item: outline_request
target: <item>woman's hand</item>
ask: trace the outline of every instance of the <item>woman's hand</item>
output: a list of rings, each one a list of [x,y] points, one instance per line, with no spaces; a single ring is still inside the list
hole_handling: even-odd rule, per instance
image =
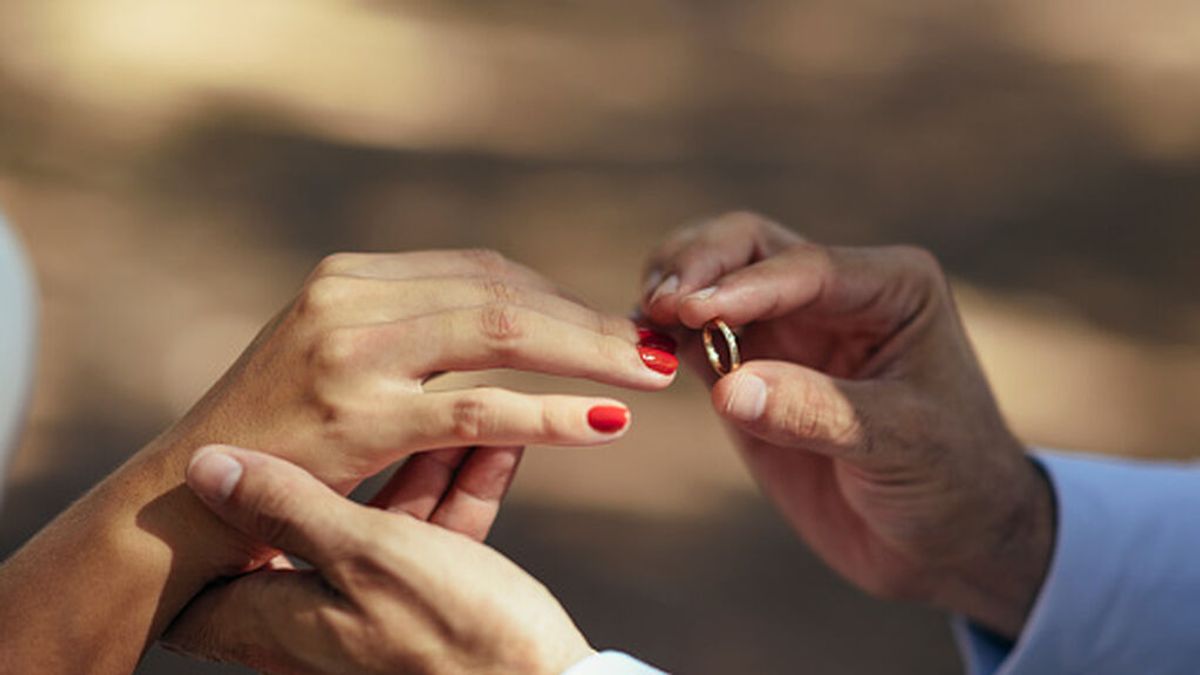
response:
[[[307,282],[296,300],[264,331],[237,364],[163,442],[182,454],[209,443],[226,443],[258,448],[296,463],[342,493],[401,458],[420,452],[449,448],[543,444],[585,446],[611,441],[627,427],[627,409],[615,400],[576,396],[532,396],[489,387],[430,393],[422,385],[436,374],[453,371],[511,368],[590,379],[614,385],[650,390],[669,385],[678,362],[664,349],[639,345],[639,331],[631,321],[597,312],[581,304],[534,272],[487,251],[449,251],[386,255],[338,255],[325,260]],[[462,450],[414,460],[435,467],[465,456]]]
[[[491,518],[469,493],[451,492],[452,506],[443,508],[448,477],[499,461],[512,468],[523,444],[594,445],[616,439],[629,425],[628,409],[612,399],[574,396],[531,396],[493,388],[427,393],[422,384],[440,372],[511,368],[575,377],[644,390],[662,389],[671,382],[678,363],[659,338],[641,333],[630,321],[598,313],[580,304],[536,274],[489,252],[452,251],[386,255],[338,255],[325,260],[307,281],[295,301],[267,326],[237,363],[179,424],[157,439],[34,538],[0,568],[0,632],[6,636],[0,660],[13,669],[43,672],[128,672],[180,609],[212,579],[253,569],[273,558],[278,552],[219,520],[182,483],[193,449],[218,442],[254,447],[296,463],[342,494],[397,460],[412,457],[390,488],[396,501],[424,518],[476,534],[486,531]]]
[[[684,346],[692,362],[713,384],[713,406],[734,428],[751,471],[791,524],[830,565],[863,589],[883,596],[918,600],[959,611],[1010,637],[1019,633],[1046,570],[1053,536],[1053,506],[1048,484],[1005,425],[961,325],[945,278],[932,256],[914,248],[830,248],[808,243],[780,226],[753,214],[731,214],[676,233],[655,252],[648,268],[643,313],[662,327],[698,329],[717,317],[741,329],[740,346],[747,363],[737,372],[715,381],[692,333]]]
[[[407,516],[406,507],[381,494],[378,505],[401,513],[361,506],[344,499],[297,466],[269,455],[226,447],[201,449],[189,472],[188,483],[223,520],[252,538],[263,540],[314,565],[312,570],[276,569],[258,571],[213,588],[198,598],[173,625],[166,638],[172,648],[205,658],[238,662],[268,673],[500,673],[556,675],[593,652],[585,639],[547,589],[497,552],[469,538]],[[482,471],[474,479],[486,486],[488,471]]]

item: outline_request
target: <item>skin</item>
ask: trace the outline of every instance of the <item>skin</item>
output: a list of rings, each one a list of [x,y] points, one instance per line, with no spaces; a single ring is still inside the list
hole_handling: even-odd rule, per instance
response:
[[[913,248],[834,248],[813,244],[759,215],[735,212],[674,233],[650,258],[642,310],[652,322],[686,333],[684,351],[695,368],[712,382],[712,405],[729,423],[745,460],[765,493],[802,538],[834,569],[865,591],[885,598],[915,601],[962,614],[1006,637],[1019,635],[1049,565],[1054,535],[1054,503],[1048,482],[1004,423],[963,329],[944,275],[932,255]],[[717,317],[740,329],[744,366],[736,372],[716,380],[697,343],[695,331]]]
[[[493,388],[427,393],[422,384],[446,371],[512,368],[583,378],[644,391],[665,388],[673,378],[647,367],[639,353],[637,328],[630,321],[594,312],[530,271],[489,252],[461,251],[379,255],[338,255],[325,260],[303,286],[295,301],[267,326],[242,357],[189,414],[64,513],[0,567],[0,671],[48,673],[126,673],[133,670],[144,651],[192,599],[214,580],[281,562],[273,539],[223,522],[184,485],[185,470],[196,448],[215,443],[249,446],[292,462],[341,495],[398,460],[410,458],[379,497],[381,504],[478,538],[485,535],[526,443],[587,447],[610,442],[623,432],[599,433],[586,423],[593,405],[623,405],[611,399],[571,396],[531,396]]]
[[[27,660],[45,672],[128,670],[137,657],[111,641],[149,635],[213,577],[258,569],[200,594],[173,626],[168,639],[177,647],[206,657],[236,660],[269,672],[557,672],[592,652],[560,606],[536,581],[475,540],[485,536],[519,458],[518,438],[574,444],[601,442],[559,430],[557,412],[576,431],[585,410],[560,397],[529,407],[527,398],[460,393],[430,405],[419,384],[439,371],[505,364],[650,389],[666,382],[634,366],[634,326],[601,322],[577,305],[495,284],[497,274],[544,281],[484,258],[483,275],[464,262],[475,296],[426,287],[410,295],[388,284],[349,292],[335,283],[312,284],[188,419],[93,493],[0,571],[0,627],[17,635]],[[833,568],[869,592],[955,610],[1009,638],[1019,634],[1048,565],[1054,534],[1054,505],[1048,483],[1007,428],[972,353],[941,270],[928,254],[910,248],[840,249],[817,246],[754,214],[731,214],[675,234],[652,256],[643,311],[654,322],[679,331],[696,367],[710,378],[714,408],[729,421],[752,472],[788,521]],[[717,316],[741,329],[745,366],[717,380],[700,354],[694,330]],[[228,447],[208,449],[190,466],[188,483],[216,515],[202,516],[173,463],[207,437],[241,435],[292,461]],[[363,476],[408,453],[413,457],[367,509],[339,498]],[[405,316],[377,306],[397,297],[480,298],[491,297],[484,311],[424,307]],[[411,269],[409,262],[341,258],[325,265],[341,277],[352,261],[366,278]],[[418,366],[397,357],[419,335],[439,336]],[[561,323],[496,309],[498,297],[504,307],[532,304]],[[619,368],[588,366],[573,353],[614,355]],[[54,594],[46,592],[54,564],[104,573],[54,575]],[[279,548],[313,563],[313,571],[290,570]],[[213,465],[214,457],[235,463],[234,479]],[[323,328],[301,330],[314,306]],[[443,323],[410,318],[440,312],[453,316]],[[475,326],[483,341],[458,338]],[[561,325],[592,326],[591,337]],[[257,411],[260,423],[237,424]],[[409,416],[393,420],[402,403]]]
[[[370,674],[489,673],[558,674],[593,652],[561,606],[541,584],[496,552],[468,536],[424,522],[408,513],[409,505],[383,500],[373,509],[346,500],[297,466],[269,455],[220,446],[201,451],[188,474],[188,483],[224,521],[250,536],[311,562],[313,570],[262,570],[217,587],[201,596],[170,630],[169,644],[200,656],[237,661],[265,672],[297,674],[343,672]],[[229,471],[240,474],[230,491]]]
[[[727,419],[750,468],[791,526],[836,570],[866,591],[886,598],[913,600],[960,613],[1006,637],[1016,637],[1028,615],[1047,568],[1054,536],[1054,505],[1046,480],[1001,417],[963,330],[942,270],[928,254],[912,248],[836,249],[812,244],[756,214],[728,214],[672,235],[651,258],[642,310],[651,321],[675,330],[694,366],[711,383],[713,408]],[[421,577],[427,567],[410,549],[380,548],[369,540],[348,547],[314,530],[310,556],[374,559],[369,576],[378,587],[411,589],[412,577],[437,590],[444,603],[413,592],[364,594],[354,587],[327,581],[337,601],[305,593],[304,581],[269,583],[269,572],[259,572],[202,596],[172,631],[171,640],[197,654],[247,661],[270,672],[362,671],[443,672],[505,668],[538,651],[539,634],[552,636],[545,645],[578,644],[562,636],[574,629],[557,606],[533,590],[525,607],[515,608],[497,600],[509,587],[537,588],[536,582],[494,561],[494,552],[477,568],[434,558],[439,573]],[[736,373],[717,379],[703,357],[696,330],[717,316],[739,328],[746,362]],[[464,663],[440,650],[467,634],[495,661]],[[422,635],[422,644],[438,645],[438,659],[414,660],[408,635]],[[332,604],[349,602],[351,619],[310,624]],[[454,628],[425,644],[426,626],[413,616]],[[524,672],[541,672],[539,664],[569,660],[535,656]],[[227,634],[205,634],[198,626],[229,625]],[[261,607],[303,608],[256,617]],[[243,504],[240,518],[253,518],[256,506]],[[518,644],[517,656],[492,650]]]

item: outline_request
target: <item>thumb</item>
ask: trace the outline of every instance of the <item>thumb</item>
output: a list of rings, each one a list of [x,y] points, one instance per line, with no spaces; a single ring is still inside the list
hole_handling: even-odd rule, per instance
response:
[[[287,461],[267,454],[225,446],[208,446],[196,452],[187,470],[187,484],[223,521],[255,540],[301,557],[318,568],[323,568],[335,558],[334,547],[344,538],[343,531],[351,504],[303,469]]]
[[[814,370],[788,362],[763,360],[749,362],[717,382],[712,391],[712,401],[717,412],[743,431],[775,445],[803,448],[814,452],[853,460],[868,455],[870,442],[862,415],[877,385],[869,382],[839,380]]]

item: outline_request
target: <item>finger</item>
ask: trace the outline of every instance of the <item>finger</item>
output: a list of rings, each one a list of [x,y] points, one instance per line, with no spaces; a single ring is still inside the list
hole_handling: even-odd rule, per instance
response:
[[[463,460],[470,450],[464,447],[443,449],[416,453],[408,458],[396,471],[384,486],[369,502],[370,506],[397,513],[403,512],[421,520],[428,520],[449,488]]]
[[[702,227],[707,220],[687,224],[672,231],[648,257],[643,269],[642,280],[642,294],[638,312],[641,312],[646,300],[655,292],[670,272],[668,263],[678,251],[684,247],[702,231]]]
[[[691,293],[707,287],[726,274],[769,256],[786,245],[800,241],[799,237],[766,218],[751,213],[733,213],[721,216],[698,226],[666,247],[670,254],[656,260],[651,275],[656,271],[664,280],[643,298],[643,309],[649,317],[657,322],[669,325],[677,322],[676,313],[680,299]]]
[[[296,568],[292,561],[285,555],[280,554],[269,560],[263,565],[262,569],[281,570],[292,570]]]
[[[344,326],[385,323],[462,308],[498,304],[526,308],[601,333],[621,337],[633,342],[638,338],[636,325],[629,319],[602,313],[552,291],[500,278],[479,276],[396,279],[350,275],[326,275],[309,282],[299,300],[299,311],[317,316],[324,325]]]
[[[473,389],[406,395],[402,401],[380,406],[375,419],[370,425],[372,437],[357,440],[365,447],[387,450],[402,449],[404,454],[449,447],[508,446],[540,445],[585,447],[608,443],[624,435],[630,425],[630,412],[623,403],[609,398],[560,395],[528,395],[499,388],[481,387]],[[434,478],[440,464],[454,468],[447,455],[434,455],[418,462],[412,470]],[[405,415],[396,415],[395,410],[405,410]]]
[[[430,522],[480,541],[485,540],[499,512],[500,506],[512,483],[523,454],[523,447],[482,447],[474,450],[467,456],[447,492],[430,518]]]
[[[404,361],[405,376],[416,379],[438,372],[509,368],[562,376],[585,378],[608,384],[655,391],[669,385],[678,367],[678,360],[665,349],[637,343],[636,331],[633,339],[585,328],[529,309],[501,304],[490,304],[365,328],[359,337],[364,351],[395,364],[394,349],[380,349],[380,345],[408,345],[411,351]]]
[[[867,459],[870,455],[871,445],[867,420],[874,383],[837,380],[819,372],[790,363],[774,361],[753,361],[718,381],[712,391],[712,402],[717,412],[743,431],[775,445],[800,448],[822,454],[853,460]]]
[[[326,644],[335,639],[337,624],[344,622],[348,628],[352,623],[350,607],[313,571],[263,570],[226,582],[212,585],[193,600],[170,626],[161,640],[169,649],[202,659],[239,664],[262,672],[323,672],[318,665],[322,654],[337,654]]]
[[[346,543],[346,525],[357,506],[341,497],[303,469],[282,459],[261,453],[224,446],[210,446],[197,451],[187,469],[187,481],[192,490],[224,521],[253,539],[298,556],[320,569],[335,560]]]
[[[456,276],[489,278],[539,290],[575,300],[573,294],[559,287],[540,274],[493,251],[480,249],[422,251],[388,254],[340,253],[327,257],[317,268],[312,277],[343,275],[398,280],[414,279],[428,277],[452,277]]]
[[[927,303],[932,294],[946,287],[935,259],[920,250],[904,247],[866,249],[858,248],[830,248],[809,244],[800,244],[777,256],[726,275],[713,285],[681,299],[678,305],[678,320],[690,327],[697,328],[718,317],[735,326],[778,317],[803,309],[822,317],[850,316],[857,321],[865,321],[861,328],[886,334],[914,315]]]

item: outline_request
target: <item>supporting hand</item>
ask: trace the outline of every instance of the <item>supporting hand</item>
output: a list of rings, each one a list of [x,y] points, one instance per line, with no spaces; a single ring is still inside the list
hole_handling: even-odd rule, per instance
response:
[[[313,570],[263,569],[216,587],[198,598],[168,632],[167,641],[177,649],[208,658],[239,662],[269,673],[508,673],[556,675],[593,652],[562,607],[540,583],[492,549],[465,536],[400,513],[361,506],[341,497],[299,467],[269,455],[222,446],[200,450],[188,473],[188,483],[223,520],[249,536],[310,562]],[[497,470],[481,470],[458,482],[466,496],[472,483],[491,514],[506,481],[494,482]],[[441,505],[453,520],[456,507],[452,500]],[[382,497],[380,506],[402,506]]]

